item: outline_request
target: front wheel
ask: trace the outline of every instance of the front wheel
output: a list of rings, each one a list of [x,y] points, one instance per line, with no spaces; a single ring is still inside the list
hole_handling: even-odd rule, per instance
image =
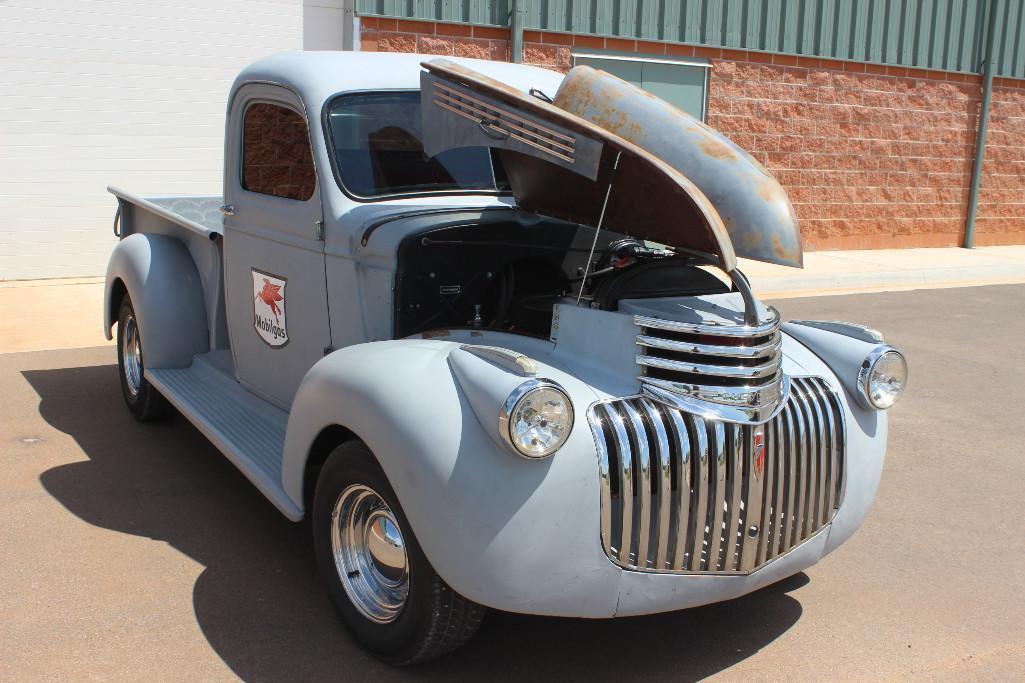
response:
[[[340,617],[361,645],[386,662],[407,666],[432,659],[458,648],[475,634],[487,609],[457,594],[436,574],[418,544],[386,478],[369,449],[362,442],[352,441],[339,446],[328,458],[318,478],[312,509],[312,523],[318,568]]]

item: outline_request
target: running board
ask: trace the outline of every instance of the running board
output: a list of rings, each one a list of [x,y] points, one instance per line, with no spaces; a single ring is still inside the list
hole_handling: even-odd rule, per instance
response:
[[[148,381],[201,432],[291,521],[300,521],[304,513],[285,493],[281,478],[283,451],[288,414],[253,395],[239,384],[234,377],[224,372],[212,358],[208,359],[202,354],[196,356],[190,368],[145,370]]]

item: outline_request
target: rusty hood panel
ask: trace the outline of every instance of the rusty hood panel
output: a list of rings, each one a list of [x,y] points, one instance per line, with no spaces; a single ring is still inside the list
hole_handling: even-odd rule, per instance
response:
[[[423,64],[427,71],[422,74],[425,149],[429,155],[464,145],[487,145],[500,149],[518,205],[526,209],[595,226],[611,177],[612,181],[603,227],[653,241],[715,255],[726,271],[734,269],[736,256],[800,268],[803,262],[800,233],[794,210],[783,188],[753,157],[714,129],[658,98],[607,73],[581,65],[568,73],[551,104],[447,60],[437,59]]]
[[[736,254],[721,217],[704,193],[680,171],[634,143],[575,114],[448,60],[438,59],[423,63],[425,70],[421,75],[424,151],[429,156],[464,146],[488,146],[499,150],[518,205],[525,210],[593,226],[609,230],[705,254],[727,272],[736,269]]]
[[[563,81],[554,99],[556,106],[593,123],[659,157],[694,183],[715,207],[724,222],[738,256],[783,265],[802,267],[803,259],[800,231],[793,207],[784,189],[757,160],[722,134],[697,119],[643,90],[602,71],[584,65],[573,69]]]

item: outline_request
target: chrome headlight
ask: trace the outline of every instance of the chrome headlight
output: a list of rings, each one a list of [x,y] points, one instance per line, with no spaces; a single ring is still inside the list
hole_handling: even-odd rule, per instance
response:
[[[906,360],[900,352],[889,346],[880,346],[873,349],[864,360],[859,370],[858,386],[861,399],[866,406],[878,410],[884,410],[894,405],[902,395],[907,384],[908,370]]]
[[[572,403],[563,389],[557,384],[548,380],[530,380],[520,385],[510,394],[499,415],[499,430],[502,437],[519,454],[528,458],[544,458],[554,453],[564,444],[572,429],[574,418]]]

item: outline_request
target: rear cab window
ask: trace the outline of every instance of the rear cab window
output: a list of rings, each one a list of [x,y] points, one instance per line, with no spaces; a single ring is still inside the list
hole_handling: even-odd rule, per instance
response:
[[[294,110],[284,106],[263,102],[258,102],[248,106],[244,113],[243,126],[241,179],[243,188],[251,192],[302,201],[310,199],[315,191],[316,177],[307,125],[304,117]]]

